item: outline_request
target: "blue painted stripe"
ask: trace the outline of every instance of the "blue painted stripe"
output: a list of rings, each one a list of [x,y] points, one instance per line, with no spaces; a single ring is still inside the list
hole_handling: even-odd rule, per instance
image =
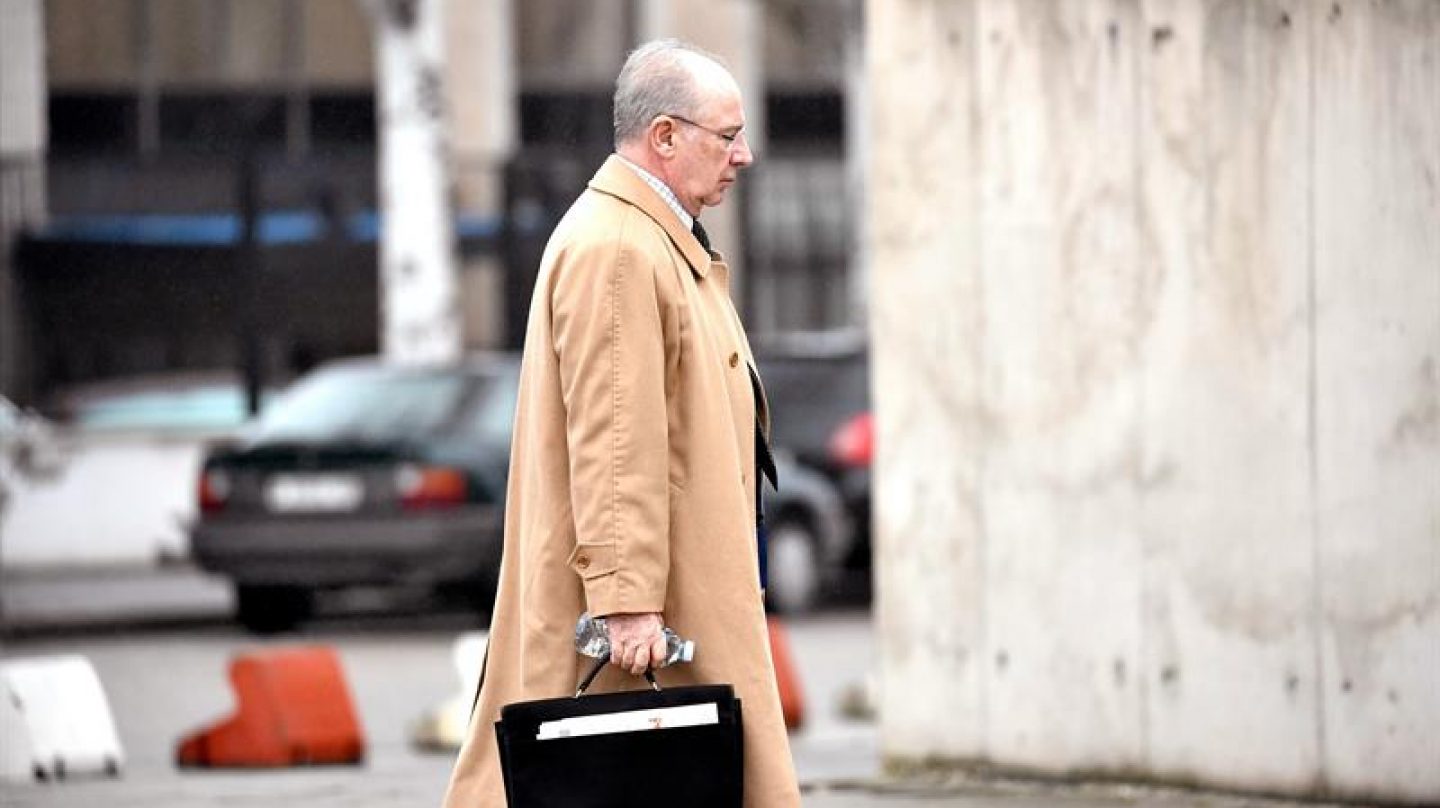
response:
[[[35,236],[38,240],[161,246],[222,246],[239,244],[243,224],[236,214],[91,214],[53,217]],[[286,245],[312,243],[326,238],[326,227],[323,218],[310,210],[269,211],[260,217],[257,241],[266,245]],[[462,239],[481,239],[497,237],[502,230],[502,216],[460,215],[455,220],[456,236]],[[372,242],[378,239],[383,218],[372,210],[348,216],[345,223],[346,238],[361,242]]]

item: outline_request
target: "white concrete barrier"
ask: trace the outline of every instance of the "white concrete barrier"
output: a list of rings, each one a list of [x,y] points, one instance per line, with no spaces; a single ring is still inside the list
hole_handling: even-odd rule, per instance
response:
[[[0,662],[0,779],[14,781],[38,779],[62,779],[76,775],[101,774],[117,776],[124,764],[124,756],[108,702],[96,672],[87,658],[75,655],[13,659]]]
[[[478,631],[461,634],[453,645],[452,658],[459,681],[459,692],[425,713],[416,723],[412,736],[413,744],[424,749],[449,752],[459,749],[464,740],[469,722],[488,642],[488,632]]]

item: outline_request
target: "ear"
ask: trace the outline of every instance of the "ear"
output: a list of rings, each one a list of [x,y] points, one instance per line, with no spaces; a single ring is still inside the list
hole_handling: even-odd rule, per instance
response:
[[[669,158],[674,156],[676,148],[675,142],[677,135],[678,128],[675,122],[667,117],[661,116],[652,121],[647,131],[647,138],[653,151],[664,158]]]

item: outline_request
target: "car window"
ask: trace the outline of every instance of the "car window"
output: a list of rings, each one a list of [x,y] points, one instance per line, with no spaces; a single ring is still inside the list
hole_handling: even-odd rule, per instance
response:
[[[472,400],[458,426],[465,437],[471,437],[487,443],[508,444],[511,437],[518,390],[517,373],[512,369],[505,369],[487,383]]]
[[[247,419],[245,392],[237,387],[203,387],[191,389],[145,391],[98,398],[75,407],[69,421],[82,429],[106,430],[135,429],[218,429],[235,427]]]
[[[7,399],[0,397],[0,435],[4,435],[12,432],[18,432],[20,425],[20,414],[18,409]]]
[[[393,368],[347,368],[324,369],[301,380],[263,414],[254,437],[265,442],[335,440],[381,441],[431,435],[453,422],[465,400],[477,395],[473,387],[484,380],[438,371],[400,371]]]

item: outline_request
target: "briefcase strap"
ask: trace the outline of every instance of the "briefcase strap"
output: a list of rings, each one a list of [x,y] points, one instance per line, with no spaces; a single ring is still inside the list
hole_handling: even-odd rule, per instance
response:
[[[488,666],[488,660],[489,642],[487,641],[482,661],[480,672],[474,693],[470,710],[470,714],[472,718],[478,706],[480,695],[485,679]]]
[[[588,689],[605,665],[609,663],[609,657],[602,657],[597,659],[590,671],[577,688],[574,695],[577,699]],[[647,668],[643,675],[654,691],[658,692],[662,689],[659,685],[651,670]]]

